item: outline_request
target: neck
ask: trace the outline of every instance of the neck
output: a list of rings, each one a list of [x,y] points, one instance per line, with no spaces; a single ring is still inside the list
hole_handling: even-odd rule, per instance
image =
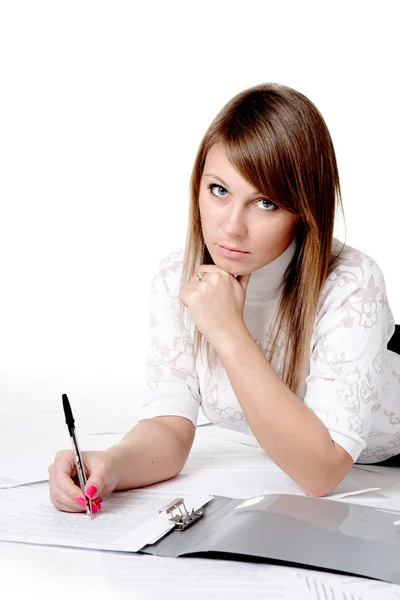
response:
[[[294,237],[292,241],[284,252],[271,262],[252,273],[249,282],[246,294],[246,298],[251,301],[260,301],[264,302],[275,299],[279,294],[283,281],[286,270],[290,263],[295,253],[297,245]]]

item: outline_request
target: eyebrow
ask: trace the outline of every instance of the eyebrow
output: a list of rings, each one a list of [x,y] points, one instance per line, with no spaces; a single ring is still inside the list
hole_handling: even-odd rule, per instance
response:
[[[214,178],[218,180],[227,188],[228,188],[228,186],[219,176],[212,174],[208,173],[210,174],[204,174],[204,176],[209,176]],[[253,196],[258,195],[261,193],[257,191],[254,191],[251,195]]]

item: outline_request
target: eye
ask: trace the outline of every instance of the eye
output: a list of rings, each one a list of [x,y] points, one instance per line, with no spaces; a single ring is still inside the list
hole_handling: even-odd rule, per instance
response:
[[[257,201],[258,202],[265,203],[264,206],[264,212],[272,212],[278,210],[279,208],[276,204],[271,201],[267,199],[262,199]],[[273,208],[269,209],[265,208],[265,205],[268,205],[272,207]]]
[[[213,194],[214,195],[216,195],[213,190],[216,188],[219,190],[224,190],[226,192],[227,190],[222,186],[217,184],[211,183],[213,184],[209,184],[208,187]],[[221,196],[216,196],[219,197]]]
[[[264,207],[263,211],[266,212],[271,212],[275,211],[279,209],[278,205],[277,205],[271,201],[265,198],[255,201],[257,202],[264,203]],[[218,189],[219,191],[224,190],[222,191],[227,192],[227,190],[222,186],[218,184],[212,183],[208,185],[208,189],[210,190],[212,194],[218,198],[225,197],[225,193],[223,196],[218,195],[214,193],[214,189]],[[266,204],[267,205],[273,208],[266,208]]]

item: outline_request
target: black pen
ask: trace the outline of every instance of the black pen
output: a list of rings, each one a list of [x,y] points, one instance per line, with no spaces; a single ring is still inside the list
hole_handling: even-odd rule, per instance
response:
[[[67,424],[72,443],[79,482],[81,488],[84,494],[84,488],[87,482],[83,463],[80,452],[75,430],[75,422],[67,395],[63,393],[62,400],[66,423]],[[92,518],[92,506],[91,499],[87,497],[88,504],[85,506],[87,514]]]

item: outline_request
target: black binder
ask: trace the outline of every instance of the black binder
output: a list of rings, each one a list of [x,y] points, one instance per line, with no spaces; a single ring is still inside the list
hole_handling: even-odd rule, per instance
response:
[[[339,501],[284,494],[262,496],[256,499],[242,500],[216,496],[205,506],[204,514],[182,531],[174,529],[153,544],[144,546],[139,552],[169,557],[196,556],[279,563],[367,577],[400,584],[400,513]]]

